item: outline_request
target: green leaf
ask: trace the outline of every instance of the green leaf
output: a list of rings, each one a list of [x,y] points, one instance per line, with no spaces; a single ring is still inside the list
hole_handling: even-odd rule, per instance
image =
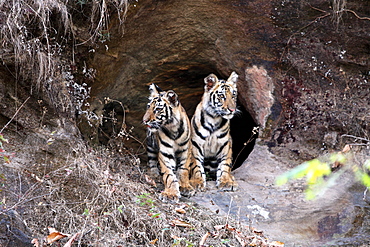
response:
[[[6,142],[8,142],[7,138],[6,140],[2,134],[0,134],[0,141],[8,143]]]
[[[364,164],[364,168],[365,168],[369,170],[370,170],[370,159],[366,160]]]
[[[280,186],[287,183],[289,179],[287,175],[283,174],[283,175],[278,176],[275,183],[276,183],[277,186]]]
[[[340,153],[333,153],[332,155],[331,153],[329,160],[330,158],[331,163],[335,163],[337,162],[343,164],[347,161],[346,156],[344,154]]]
[[[362,173],[361,180],[361,181],[366,187],[370,188],[370,176],[366,173]]]
[[[315,184],[308,185],[307,190],[306,188],[305,195],[307,200],[312,200],[319,196],[321,196],[325,194],[328,189],[336,184],[339,177],[343,174],[345,170],[340,170],[336,172],[329,175],[327,179],[320,178]]]
[[[313,159],[315,160],[308,161],[308,165],[307,170],[306,179],[308,183],[308,184],[312,184],[316,183],[317,180],[322,178],[325,176],[330,174],[331,172],[330,166],[327,163],[319,161],[318,159]]]
[[[3,158],[6,163],[9,163],[10,161],[9,157],[6,155],[4,155]]]
[[[89,210],[88,209],[84,209],[84,211],[82,215],[88,216],[89,214]]]
[[[150,216],[153,218],[158,218],[161,213],[157,213]]]

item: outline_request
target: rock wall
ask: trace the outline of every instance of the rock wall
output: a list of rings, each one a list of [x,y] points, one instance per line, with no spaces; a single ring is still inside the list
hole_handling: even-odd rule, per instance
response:
[[[233,70],[240,74],[238,99],[244,118],[234,119],[233,136],[235,144],[234,153],[249,149],[244,158],[253,146],[245,148],[254,126],[260,126],[259,138],[263,145],[268,145],[271,151],[282,157],[298,161],[310,159],[327,150],[338,150],[344,145],[343,134],[366,136],[369,130],[366,110],[370,106],[367,99],[369,74],[369,24],[367,8],[368,3],[355,0],[333,13],[333,2],[321,0],[310,3],[303,1],[213,1],[209,0],[193,1],[154,1],[144,0],[131,5],[122,32],[117,19],[111,23],[110,40],[95,50],[89,63],[97,72],[97,77],[91,85],[91,105],[95,112],[106,116],[99,138],[100,142],[107,143],[121,127],[121,119],[125,119],[125,126],[138,141],[145,139],[145,130],[141,124],[141,117],[145,110],[149,84],[156,83],[164,89],[173,89],[178,92],[182,103],[191,117],[203,91],[203,78],[212,72],[225,79]],[[143,151],[137,140],[126,144],[138,153]],[[125,110],[117,103],[102,104],[105,97],[122,102]],[[113,111],[119,121],[115,123],[109,120]]]
[[[241,156],[245,158],[252,147],[244,148],[250,138],[252,128],[257,125],[264,127],[272,102],[272,79],[268,76],[267,67],[271,70],[275,61],[268,40],[273,39],[274,29],[270,18],[271,4],[267,1],[244,3],[244,1],[141,1],[131,7],[124,26],[124,34],[118,33],[118,22],[112,22],[111,41],[96,51],[90,65],[97,69],[97,79],[92,85],[92,104],[96,112],[100,112],[104,106],[97,102],[105,97],[109,97],[123,102],[127,113],[125,117],[127,125],[134,126],[132,133],[140,140],[145,140],[145,130],[141,125],[141,118],[144,113],[148,94],[148,84],[155,83],[164,89],[173,89],[179,94],[180,100],[191,117],[202,95],[204,85],[203,78],[211,73],[215,73],[221,78],[227,78],[232,71],[236,71],[241,77],[238,83],[240,90],[239,100],[242,117],[233,120],[233,125],[237,126],[238,132],[233,131],[235,153],[238,154],[242,149],[247,152]],[[261,79],[257,76],[267,78],[269,85],[262,89],[256,84],[249,84],[247,80],[256,70],[245,71],[257,64],[263,73],[256,76],[254,81]],[[263,105],[267,110],[257,109],[259,105],[253,98],[253,94],[265,94],[263,90],[267,90],[266,95],[271,101]],[[111,124],[107,123],[103,129],[108,133],[112,133]],[[242,163],[243,159],[239,159],[238,166]]]

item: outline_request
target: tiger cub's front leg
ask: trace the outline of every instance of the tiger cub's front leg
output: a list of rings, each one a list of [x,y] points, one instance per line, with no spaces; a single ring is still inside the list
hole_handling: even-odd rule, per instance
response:
[[[179,151],[177,151],[178,155],[176,158],[179,160],[178,174],[180,189],[181,194],[185,196],[191,196],[195,194],[195,191],[193,187],[194,184],[191,184],[191,181],[189,180],[190,174],[191,157],[192,157],[190,148],[186,147],[186,149],[183,149]]]
[[[190,184],[195,188],[200,190],[204,190],[206,186],[206,177],[203,165],[204,159],[203,153],[204,153],[202,144],[198,144],[196,141],[192,140],[192,159],[190,165]],[[197,142],[204,143],[201,140]]]
[[[159,178],[159,172],[160,170],[158,162],[158,158],[159,148],[157,139],[157,135],[158,133],[155,134],[149,131],[148,130],[147,137],[147,153],[148,159],[149,173],[151,177]]]
[[[236,190],[238,186],[237,182],[236,182],[234,177],[231,173],[232,167],[232,145],[231,140],[229,140],[227,145],[223,149],[225,153],[221,153],[219,158],[218,159],[219,164],[217,170],[216,176],[217,176],[216,184],[217,188],[224,190]]]
[[[174,158],[174,156],[170,155],[173,157],[167,157],[161,152],[160,151],[158,157],[160,172],[162,176],[164,185],[164,187],[165,187],[163,192],[161,192],[160,199],[165,202],[170,201],[178,202],[180,197],[181,197],[179,187],[179,182],[174,172],[176,165]]]

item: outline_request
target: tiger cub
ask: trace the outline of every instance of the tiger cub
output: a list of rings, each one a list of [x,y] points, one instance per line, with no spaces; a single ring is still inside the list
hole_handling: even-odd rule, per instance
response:
[[[165,188],[161,195],[162,201],[173,201],[177,202],[181,196],[180,193],[187,195],[191,195],[195,192],[189,182],[189,168],[191,161],[191,144],[190,139],[191,133],[190,126],[190,122],[184,109],[181,105],[178,99],[178,95],[172,90],[164,91],[160,89],[157,85],[151,84],[149,88],[150,92],[149,102],[147,106],[147,110],[143,118],[143,122],[147,127],[147,141],[148,163],[150,169],[158,168],[164,184]]]
[[[195,161],[195,165],[201,169],[204,181],[205,177],[204,169],[209,172],[211,176],[216,175],[216,184],[219,189],[228,190],[232,190],[237,188],[237,184],[233,175],[231,175],[232,161],[232,141],[230,133],[230,120],[238,110],[236,109],[237,91],[237,84],[238,75],[233,71],[227,81],[221,79],[219,80],[216,75],[211,74],[204,79],[205,85],[202,100],[198,105],[191,122],[192,130],[192,150]]]

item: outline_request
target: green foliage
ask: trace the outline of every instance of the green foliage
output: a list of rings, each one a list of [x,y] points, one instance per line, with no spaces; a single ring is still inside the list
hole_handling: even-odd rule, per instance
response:
[[[193,243],[189,241],[184,238],[180,238],[182,239],[175,239],[173,244],[171,245],[173,246],[177,246],[179,245],[181,246],[192,247],[196,245],[194,244]],[[185,246],[184,244],[185,241]]]
[[[370,188],[370,178],[369,174],[370,170],[370,159],[367,159],[363,165],[362,169],[361,169],[358,167],[354,167],[353,170],[358,180],[360,180],[366,187]]]
[[[221,239],[221,243],[224,244],[226,244],[231,241],[228,239]]]
[[[306,177],[306,182],[310,185],[314,184],[321,181],[322,180],[324,176],[329,175],[331,172],[329,164],[325,162],[323,162],[317,159],[312,159],[314,160],[307,161],[284,174],[278,177],[276,182],[278,186],[286,183],[290,180],[295,179],[299,179],[305,177]]]
[[[148,206],[154,207],[154,202],[156,201],[148,197],[151,194],[149,193],[144,193],[140,195],[135,196],[139,199],[135,202],[137,203],[141,206],[150,205]]]
[[[1,133],[0,136],[0,147],[2,147],[2,142],[8,142],[8,140],[4,138],[4,137]]]
[[[153,218],[157,218],[158,220],[161,213],[157,213],[150,216]]]
[[[8,163],[10,162],[10,159],[9,154],[8,156],[5,152],[5,149],[3,147],[3,143],[8,143],[8,140],[4,138],[4,137],[1,133],[0,135],[0,157],[2,156],[5,162]]]
[[[124,205],[120,205],[117,209],[120,213],[123,213],[122,207],[123,209]]]
[[[6,179],[5,175],[1,173],[0,176],[0,186],[3,187],[5,186]],[[3,190],[1,189],[0,189],[1,192]]]
[[[85,208],[83,213],[82,214],[82,215],[87,216],[89,216],[90,212],[87,208]]]
[[[327,189],[335,184],[338,178],[342,175],[345,170],[351,169],[354,173],[356,178],[366,186],[370,188],[370,177],[366,171],[370,171],[370,160],[367,160],[364,164],[362,168],[348,162],[348,158],[341,152],[333,153],[320,159],[315,159],[307,161],[276,178],[276,184],[280,186],[287,183],[288,181],[305,178],[306,186],[305,195],[307,200],[315,199],[319,195],[324,193]],[[333,172],[331,168],[337,166],[339,163],[342,167],[339,171]]]

